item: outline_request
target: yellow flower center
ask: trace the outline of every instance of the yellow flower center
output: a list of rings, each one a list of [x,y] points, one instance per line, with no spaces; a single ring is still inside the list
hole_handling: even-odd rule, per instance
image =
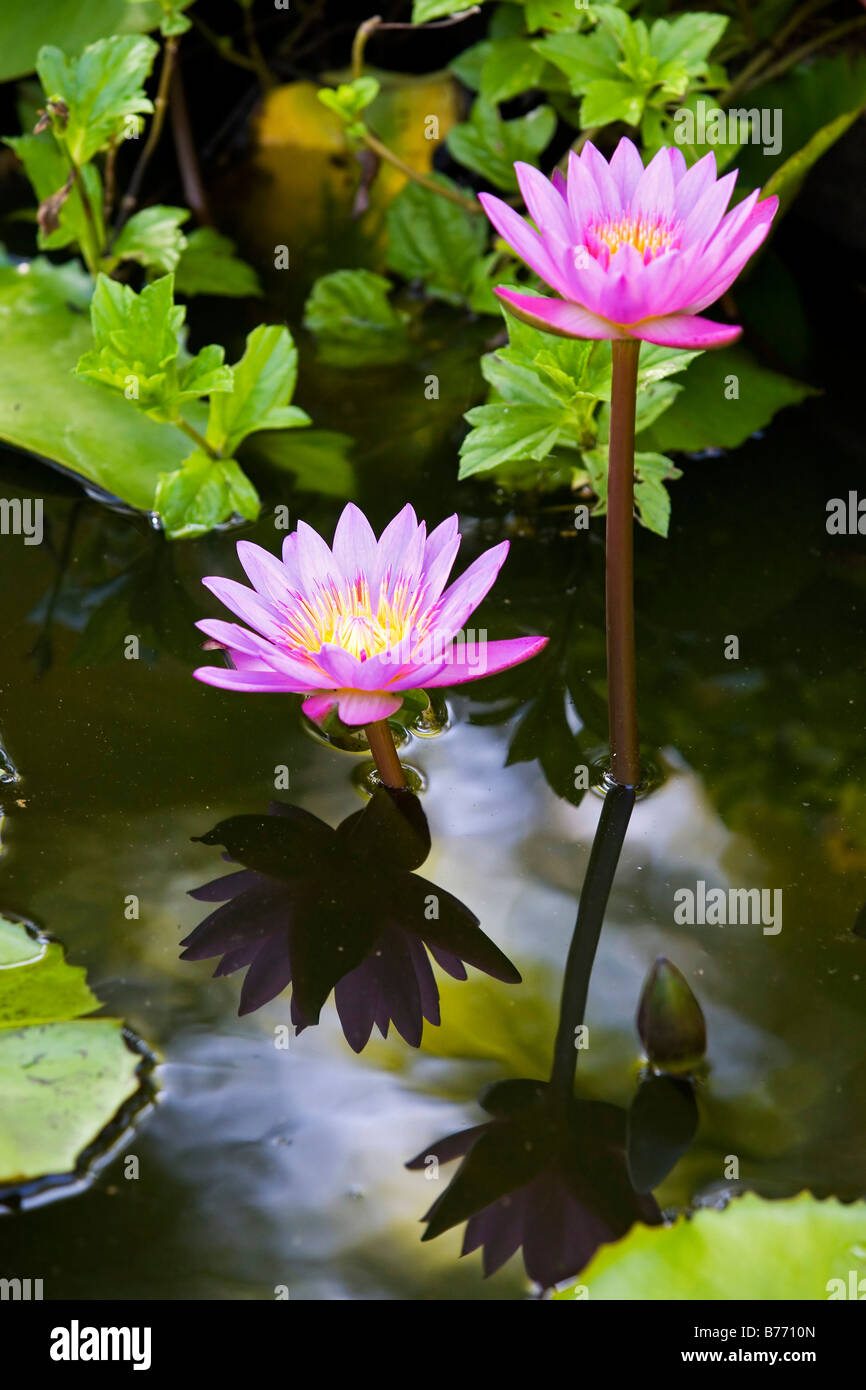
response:
[[[633,246],[647,261],[664,251],[671,249],[679,243],[679,227],[660,215],[649,215],[641,214],[636,217],[623,216],[596,223],[589,229],[590,251],[597,250],[600,246],[592,247],[592,242],[603,244],[613,256],[625,243]]]
[[[325,645],[335,645],[363,660],[383,652],[400,643],[406,635],[417,636],[418,621],[424,590],[415,586],[410,594],[406,580],[401,577],[389,589],[387,577],[381,582],[375,602],[371,601],[368,578],[360,576],[339,586],[332,581],[320,585],[313,600],[297,596],[293,612],[284,619],[284,629],[290,646],[315,654]]]

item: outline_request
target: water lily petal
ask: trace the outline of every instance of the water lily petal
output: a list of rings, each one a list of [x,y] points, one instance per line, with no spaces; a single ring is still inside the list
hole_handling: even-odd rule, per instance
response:
[[[385,719],[396,713],[402,707],[402,696],[388,694],[384,691],[372,692],[357,690],[339,690],[337,694],[339,717],[346,725],[363,725]]]
[[[344,509],[336,526],[332,550],[334,557],[346,578],[351,581],[357,576],[370,574],[375,564],[377,548],[376,538],[368,520],[356,505],[350,502]]]
[[[285,641],[285,633],[278,614],[259,594],[236,581],[218,576],[203,577],[202,583],[230,610],[267,638],[278,641]]]
[[[562,336],[595,339],[617,339],[626,336],[617,325],[604,319],[573,302],[540,296],[532,296],[520,293],[505,286],[499,286],[494,290],[498,297],[505,302],[515,316],[537,328]]]
[[[642,340],[666,346],[690,349],[702,349],[727,346],[738,338],[742,331],[741,326],[721,324],[699,316],[682,314],[673,314],[666,317],[652,320],[630,327],[631,336]]]
[[[474,641],[455,646],[450,656],[438,673],[423,679],[422,688],[454,685],[482,678],[521,663],[533,657],[547,645],[549,639],[544,636],[528,636],[517,638],[484,642]]]
[[[301,693],[312,686],[302,687],[290,677],[273,671],[248,670],[219,667],[200,667],[193,671],[193,676],[201,682],[218,688],[250,692]]]

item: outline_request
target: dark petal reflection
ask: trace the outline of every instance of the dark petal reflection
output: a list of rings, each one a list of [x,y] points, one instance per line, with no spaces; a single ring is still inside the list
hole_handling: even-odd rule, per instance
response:
[[[544,1289],[579,1274],[600,1246],[622,1237],[636,1221],[657,1225],[662,1217],[653,1197],[636,1192],[630,1181],[626,1158],[626,1111],[602,1102],[578,1100],[563,1103],[545,1083],[521,1080],[500,1084],[483,1103],[495,1115],[491,1121],[433,1143],[406,1166],[425,1170],[432,1155],[442,1164],[462,1158],[449,1185],[425,1215],[425,1241],[466,1221],[463,1255],[481,1249],[485,1277],[493,1273],[521,1248],[527,1275]]]
[[[205,844],[225,846],[224,858],[245,866],[190,892],[197,901],[220,904],[183,940],[182,960],[196,961],[219,956],[216,977],[245,969],[238,1013],[252,1013],[292,985],[291,1019],[298,1033],[318,1022],[321,1009],[332,990],[344,1035],[355,1052],[362,1051],[376,1027],[386,1037],[391,1026],[412,1047],[420,1046],[424,1023],[440,1024],[439,994],[430,958],[456,979],[467,979],[466,963],[503,982],[518,983],[521,976],[500,949],[481,931],[477,917],[452,894],[413,872],[430,854],[430,834],[423,808],[414,793],[380,788],[365,807],[349,816],[335,829],[299,807],[273,802],[267,815],[231,816],[199,839]]]

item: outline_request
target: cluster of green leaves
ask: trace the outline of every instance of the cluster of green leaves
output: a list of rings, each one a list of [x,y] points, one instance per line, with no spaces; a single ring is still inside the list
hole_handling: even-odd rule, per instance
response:
[[[309,416],[289,403],[296,383],[297,352],[287,327],[261,325],[248,335],[245,353],[233,367],[225,364],[223,347],[208,344],[192,358],[183,351],[182,332],[185,308],[175,305],[173,276],[167,274],[138,293],[100,274],[90,306],[94,347],[80,357],[75,373],[119,393],[153,420],[174,425],[189,435],[197,447],[177,468],[161,476],[154,503],[169,536],[196,536],[237,515],[255,520],[260,507],[258,493],[235,459],[238,448],[253,432],[283,430],[309,424]],[[206,423],[201,403],[207,398]]]
[[[698,12],[678,15],[670,20],[656,19],[650,27],[641,19],[632,19],[616,5],[592,5],[596,26],[589,34],[554,33],[533,44],[533,49],[565,74],[571,94],[581,99],[580,120],[583,128],[600,127],[619,120],[640,129],[645,146],[661,144],[664,119],[671,105],[680,106],[688,94],[722,86],[727,78],[723,67],[708,64],[709,55],[721,38],[728,23],[726,16]]]
[[[595,495],[594,514],[604,513],[606,505],[607,448],[612,369],[611,343],[554,337],[508,317],[509,345],[482,358],[482,372],[491,389],[490,401],[467,412],[471,429],[461,447],[460,478],[494,470],[498,479],[511,487],[548,487],[568,483],[573,489],[590,488]],[[667,379],[685,369],[698,353],[644,344],[640,356],[636,426],[639,433],[666,411],[683,387]],[[667,535],[670,504],[665,482],[680,475],[671,460],[659,452],[637,451],[635,458],[635,500],[640,521],[660,535]]]
[[[78,57],[70,57],[54,46],[42,46],[35,63],[43,95],[40,118],[31,132],[5,139],[20,160],[38,199],[38,246],[46,251],[76,246],[92,274],[113,272],[123,262],[137,262],[152,274],[178,271],[178,288],[187,293],[260,294],[256,274],[235,256],[232,242],[205,228],[186,236],[181,228],[190,215],[185,208],[163,205],[147,206],[110,226],[112,210],[103,166],[127,142],[140,142],[144,117],[154,111],[145,89],[159,46],[147,36],[115,35],[89,44]],[[177,34],[190,25],[177,6],[165,0],[163,33]]]
[[[85,982],[83,969],[68,965],[61,946],[29,930],[23,924],[0,917],[0,1110],[4,1119],[0,1141],[0,1187],[6,1189],[50,1175],[72,1174],[81,1155],[113,1119],[120,1106],[138,1090],[141,1059],[125,1044],[123,1023],[116,1018],[86,1018],[101,1006]]]

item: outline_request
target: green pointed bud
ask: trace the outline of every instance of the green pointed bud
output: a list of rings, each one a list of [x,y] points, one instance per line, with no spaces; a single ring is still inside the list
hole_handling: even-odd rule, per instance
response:
[[[674,1072],[689,1071],[699,1064],[706,1050],[706,1023],[700,1006],[683,973],[666,958],[660,956],[656,960],[644,983],[637,1014],[637,1029],[651,1064],[662,1070]]]

